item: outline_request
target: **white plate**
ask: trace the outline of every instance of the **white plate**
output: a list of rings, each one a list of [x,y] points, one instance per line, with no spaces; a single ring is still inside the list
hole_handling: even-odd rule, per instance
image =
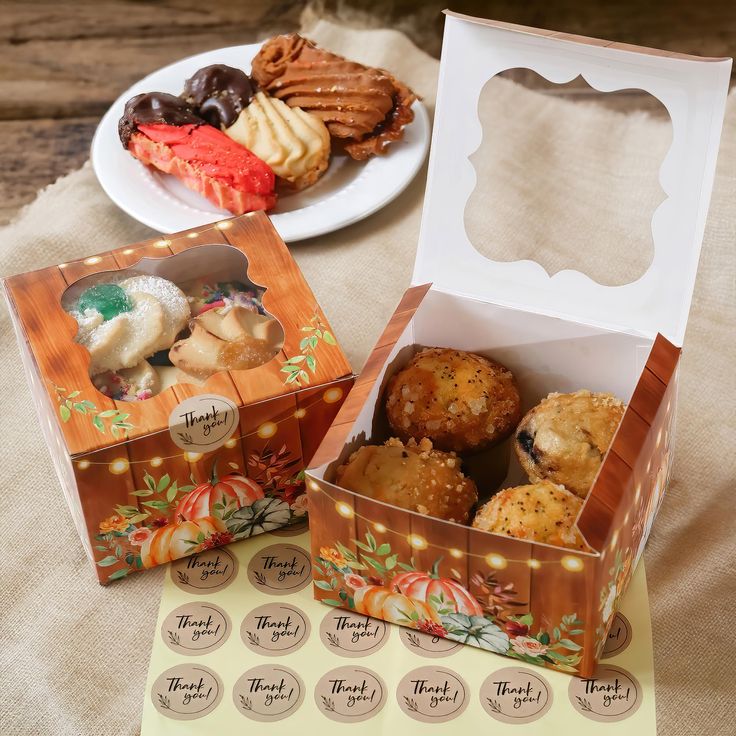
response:
[[[137,220],[162,233],[169,233],[208,224],[231,215],[217,208],[200,195],[186,188],[174,177],[146,167],[123,149],[118,136],[117,125],[126,101],[136,94],[155,91],[180,94],[186,79],[203,67],[217,62],[249,71],[251,60],[260,48],[260,43],[211,51],[184,59],[152,73],[132,86],[115,101],[100,122],[92,142],[91,159],[98,180],[110,198],[122,209]],[[390,145],[388,153],[363,162],[355,161],[346,156],[333,156],[327,172],[316,184],[299,193],[280,196],[277,205],[269,214],[275,227],[285,241],[292,242],[333,231],[362,219],[386,205],[401,193],[416,175],[426,156],[430,137],[430,127],[426,108],[418,101],[413,104],[414,121],[405,128],[403,139]]]

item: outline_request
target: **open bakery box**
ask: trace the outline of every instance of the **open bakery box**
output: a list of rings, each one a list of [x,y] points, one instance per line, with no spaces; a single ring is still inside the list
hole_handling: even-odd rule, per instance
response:
[[[447,13],[428,181],[413,284],[401,301],[351,393],[326,436],[307,475],[316,599],[423,630],[528,662],[592,677],[616,609],[641,555],[669,478],[680,356],[712,186],[731,64],[731,59],[703,59],[504,24]],[[449,347],[487,355],[506,365],[517,376],[524,412],[550,393],[584,389],[614,393],[628,406],[577,520],[590,551],[569,550],[495,534],[387,505],[335,486],[335,470],[361,444],[382,442],[390,435],[383,410],[385,384],[420,347]],[[478,115],[479,94],[488,80],[503,70],[527,68],[556,84],[582,77],[599,92],[641,88],[662,102],[672,119],[672,143],[658,175],[666,197],[652,216],[653,261],[642,277],[622,286],[604,287],[579,271],[564,270],[550,276],[533,261],[493,262],[477,251],[465,232],[464,213],[478,176],[470,159],[484,135]],[[479,473],[464,461],[482,496],[525,482],[507,443],[486,456]],[[355,603],[355,585],[373,585],[382,592]]]
[[[304,469],[353,384],[353,374],[325,316],[292,256],[264,213],[254,212],[207,226],[133,244],[79,260],[7,278],[3,284],[43,432],[80,537],[102,583],[123,578],[133,572],[265,531],[305,522]],[[137,274],[161,277],[187,291],[186,283],[196,290],[199,315],[207,314],[207,330],[224,329],[226,311],[214,308],[247,293],[251,308],[238,311],[269,352],[256,366],[244,369],[237,350],[254,341],[222,340],[205,330],[202,346],[216,345],[219,369],[205,379],[180,375],[166,359],[154,368],[162,381],[160,391],[146,400],[121,400],[121,396],[95,384],[90,376],[90,352],[75,340],[79,324],[70,312],[88,288]],[[233,283],[247,292],[222,292]],[[190,362],[199,356],[189,351]]]

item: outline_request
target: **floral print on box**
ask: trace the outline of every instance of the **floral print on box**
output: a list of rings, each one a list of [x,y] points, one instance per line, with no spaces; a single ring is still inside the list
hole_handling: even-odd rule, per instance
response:
[[[402,561],[387,542],[379,544],[369,530],[363,540],[351,540],[360,552],[360,557],[339,541],[332,547],[322,547],[313,563],[315,587],[327,594],[321,601],[329,605],[348,608],[360,613],[500,654],[531,664],[539,665],[570,673],[577,673],[583,647],[576,640],[584,636],[583,623],[575,613],[567,614],[555,627],[536,626],[531,613],[518,614],[511,611],[526,605],[517,600],[513,584],[502,584],[493,576],[473,575],[470,580],[479,594],[473,595],[458,579],[441,577],[438,572],[441,559],[437,560],[429,571],[417,570],[412,561]]]

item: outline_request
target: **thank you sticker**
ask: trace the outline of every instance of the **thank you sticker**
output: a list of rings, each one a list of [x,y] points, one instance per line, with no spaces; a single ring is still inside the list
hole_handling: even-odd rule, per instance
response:
[[[281,720],[290,716],[297,711],[303,701],[305,689],[302,680],[292,669],[283,666],[266,664],[258,666],[244,673],[237,681],[233,689],[233,698],[236,708],[243,715],[258,722],[269,722]]]
[[[228,398],[217,394],[204,394],[186,399],[177,405],[169,415],[169,432],[174,443],[180,448],[189,452],[202,453],[218,450],[236,431],[239,423],[239,413],[237,405]]]
[[[224,643],[230,634],[231,624],[228,615],[219,607],[213,604],[194,601],[185,604],[176,609],[167,616],[162,624],[161,633],[164,641],[170,649],[181,654],[199,655],[214,651]]]
[[[620,668],[609,665],[599,665],[594,678],[571,678],[568,690],[569,699],[575,709],[587,718],[600,722],[610,722],[623,720],[631,716],[641,705],[642,688],[632,674]]]
[[[348,723],[362,721],[371,718],[381,711],[386,701],[386,687],[382,679],[374,672],[366,668],[348,666],[334,669],[323,676],[316,685],[314,695],[318,709],[329,719],[339,722]]]
[[[422,656],[430,658],[438,658],[448,656],[459,650],[462,645],[447,638],[428,634],[409,628],[401,628],[399,632],[400,641],[411,651]]]
[[[265,547],[253,555],[248,565],[248,578],[255,587],[265,593],[276,595],[286,595],[301,590],[311,582],[311,562],[309,554],[302,547],[286,544],[278,544]]]
[[[602,654],[602,659],[613,657],[623,652],[628,646],[632,638],[632,630],[631,625],[627,618],[621,613],[617,611],[609,630]]]
[[[279,656],[295,652],[306,642],[310,631],[310,624],[306,615],[295,606],[276,603],[270,603],[259,607],[249,612],[243,620],[241,627],[241,637],[247,648],[256,653],[267,656]]]
[[[170,566],[170,571],[172,579],[178,587],[187,592],[204,595],[224,588],[234,580],[237,572],[237,561],[233,555],[222,547],[209,550],[173,561]]]
[[[384,645],[388,638],[388,627],[384,621],[372,618],[347,610],[335,608],[328,610],[320,625],[320,638],[325,646],[331,651],[341,656],[348,657],[359,657],[374,653]]]
[[[468,703],[468,687],[458,674],[446,668],[429,666],[416,669],[404,676],[397,687],[396,696],[401,710],[415,720],[427,723],[438,723],[453,720],[464,711]]]
[[[214,710],[222,698],[223,688],[219,677],[209,668],[199,665],[184,663],[164,671],[153,684],[151,695],[154,706],[159,713],[175,720],[191,720],[203,717]]]
[[[480,689],[481,704],[485,711],[496,720],[511,724],[525,724],[539,719],[551,708],[553,700],[552,691],[547,680],[538,673],[529,669],[517,667],[508,667],[495,672],[484,681]]]

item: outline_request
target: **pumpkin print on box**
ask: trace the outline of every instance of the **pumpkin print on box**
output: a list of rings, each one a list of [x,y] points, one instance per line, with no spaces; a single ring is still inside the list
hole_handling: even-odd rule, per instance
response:
[[[441,578],[433,577],[430,573],[421,571],[411,571],[398,574],[392,580],[393,587],[414,600],[427,603],[441,613],[451,612],[475,616],[483,616],[483,611],[478,601],[461,585],[457,581],[447,578]]]
[[[194,520],[169,523],[152,533],[144,543],[141,552],[141,557],[144,568],[148,568],[186,556],[195,552],[209,538],[218,533],[222,533],[226,531],[224,523],[220,519],[210,516]]]
[[[359,588],[355,593],[354,598],[355,610],[366,615],[382,619],[394,623],[400,623],[417,626],[423,622],[428,621],[439,623],[439,617],[433,607],[419,600],[413,599],[388,587],[370,585]]]
[[[186,520],[196,519],[211,515],[217,510],[227,510],[229,506],[236,509],[250,505],[257,500],[264,498],[264,493],[261,487],[256,482],[241,475],[232,473],[218,479],[216,463],[214,463],[210,480],[198,486],[181,499],[176,509],[176,515]]]
[[[355,377],[327,319],[288,249],[263,212],[253,213],[134,243],[0,281],[19,340],[22,358],[43,432],[84,547],[102,585],[159,564],[297,521],[305,521],[304,471],[351,388]],[[168,334],[146,370],[160,379],[160,391],[144,400],[132,401],[90,379],[90,352],[76,340],[78,326],[66,307],[93,306],[108,320],[130,306],[117,285],[130,278],[160,279],[191,298],[180,317],[206,318],[213,331],[202,355],[188,357],[207,362],[208,378],[199,382],[177,372],[168,355],[175,334]],[[264,326],[264,341],[279,347],[272,360],[249,369],[216,361],[219,343],[228,342],[220,320],[234,306],[240,315],[261,315],[228,332],[230,344]],[[116,349],[148,351],[159,345],[140,345],[142,335],[126,334]],[[227,416],[209,402],[219,397],[231,406]],[[190,431],[195,425],[208,442],[197,446]],[[248,508],[254,511],[235,518],[229,530],[231,516]],[[163,325],[148,325],[158,335]]]

